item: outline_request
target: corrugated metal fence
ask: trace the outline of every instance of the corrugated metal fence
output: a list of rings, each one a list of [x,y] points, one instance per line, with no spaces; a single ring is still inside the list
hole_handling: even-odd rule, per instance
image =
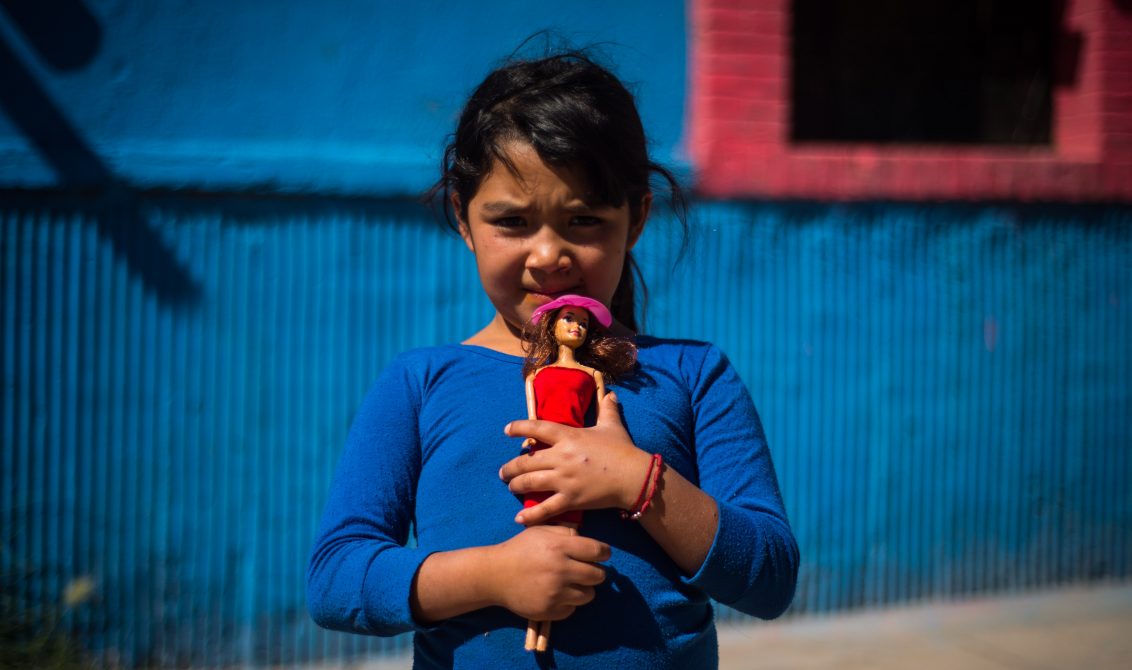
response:
[[[10,605],[29,617],[56,620],[112,662],[210,665],[281,664],[391,649],[402,643],[318,631],[305,615],[303,588],[306,560],[333,467],[355,407],[386,360],[408,347],[460,339],[490,316],[466,249],[409,202],[187,200],[167,198],[145,202],[142,216],[194,282],[199,300],[176,303],[151,286],[88,204],[14,200],[0,210],[2,254],[0,577]],[[822,612],[898,601],[1128,577],[1132,538],[1132,346],[1132,210],[1126,208],[698,203],[685,260],[673,270],[678,226],[657,220],[638,249],[652,292],[650,332],[714,340],[729,353],[760,407],[804,560],[795,613]],[[94,596],[69,609],[60,604],[65,588],[93,579]]]

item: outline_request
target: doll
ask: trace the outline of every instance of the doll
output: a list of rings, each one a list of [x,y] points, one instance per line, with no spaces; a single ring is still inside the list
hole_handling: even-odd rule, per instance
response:
[[[523,370],[529,418],[552,421],[575,427],[583,427],[587,412],[595,399],[600,402],[607,393],[606,383],[632,369],[636,361],[636,347],[628,339],[610,335],[607,330],[612,324],[611,314],[603,304],[591,298],[571,294],[558,297],[535,310],[523,333],[527,355]],[[548,645],[550,622],[528,621],[525,646],[527,650],[545,651]],[[574,510],[557,516],[546,522],[575,529],[581,525],[582,511]],[[524,496],[524,508],[532,507],[549,498],[550,492],[532,492]],[[522,445],[532,453],[551,446],[529,438]]]

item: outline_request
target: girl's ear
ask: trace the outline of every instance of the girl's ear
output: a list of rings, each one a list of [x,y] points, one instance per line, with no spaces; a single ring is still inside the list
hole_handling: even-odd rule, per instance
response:
[[[642,198],[639,210],[639,214],[636,221],[630,223],[627,250],[632,250],[643,231],[649,215],[651,208],[653,197],[651,193],[646,193]]]
[[[474,243],[471,236],[469,227],[462,213],[459,196],[457,192],[452,192],[450,196],[450,202],[454,216],[456,217],[458,231],[469,250],[475,253]]]

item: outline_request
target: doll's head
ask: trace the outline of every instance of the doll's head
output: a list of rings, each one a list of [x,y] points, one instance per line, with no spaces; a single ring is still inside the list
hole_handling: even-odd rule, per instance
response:
[[[590,314],[585,308],[568,306],[559,309],[554,321],[553,336],[559,345],[575,350],[584,344],[588,335],[590,326]]]
[[[610,383],[631,370],[636,362],[636,347],[629,339],[612,335],[607,329],[612,323],[611,313],[599,302],[584,296],[564,295],[536,309],[523,332],[524,349],[527,354],[522,373],[524,378],[538,368],[556,361],[560,345],[572,348],[576,360],[601,372]]]
[[[575,171],[586,184],[587,195],[594,206],[628,207],[630,226],[642,224],[650,201],[650,178],[654,173],[668,182],[679,219],[683,223],[683,195],[670,172],[650,160],[644,130],[632,95],[612,73],[580,53],[572,52],[535,60],[515,60],[490,73],[468,99],[442,161],[442,176],[430,193],[440,198],[450,225],[459,229],[449,214],[453,209],[458,221],[468,220],[468,208],[484,180],[498,164],[516,173],[510,148],[518,144],[531,146],[544,164]],[[627,249],[619,260],[620,276],[609,304],[616,319],[631,330],[637,330],[634,299],[636,265]]]

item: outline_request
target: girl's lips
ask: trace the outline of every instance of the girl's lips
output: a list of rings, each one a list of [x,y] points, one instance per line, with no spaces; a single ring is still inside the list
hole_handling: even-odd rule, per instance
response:
[[[577,292],[577,290],[573,288],[550,292],[529,289],[525,289],[528,296],[539,302],[540,304],[544,304],[560,296]]]

